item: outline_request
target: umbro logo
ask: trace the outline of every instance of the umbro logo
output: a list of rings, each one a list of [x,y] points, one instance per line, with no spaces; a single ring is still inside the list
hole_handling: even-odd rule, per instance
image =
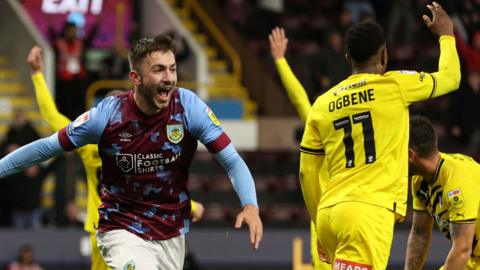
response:
[[[120,141],[130,142],[131,141],[130,137],[134,136],[133,135],[127,132],[123,132],[121,133],[117,136],[121,137]]]

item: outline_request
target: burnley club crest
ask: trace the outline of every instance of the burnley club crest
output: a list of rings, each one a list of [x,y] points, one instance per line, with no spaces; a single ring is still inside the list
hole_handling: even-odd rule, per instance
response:
[[[184,129],[183,124],[171,124],[166,126],[167,137],[169,141],[176,144],[180,142],[183,139],[184,135]]]

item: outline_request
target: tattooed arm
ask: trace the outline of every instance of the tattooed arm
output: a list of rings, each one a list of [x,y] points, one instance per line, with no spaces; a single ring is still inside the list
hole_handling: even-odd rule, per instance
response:
[[[431,239],[432,232],[433,218],[425,211],[415,211],[413,217],[413,222],[410,234],[409,235],[406,254],[405,263],[405,270],[417,270],[422,269],[428,252]]]
[[[475,223],[466,224],[456,223],[450,223],[450,233],[452,242],[452,246],[445,262],[444,268],[445,270],[460,269],[464,269],[471,255],[472,251],[472,245],[475,229]]]

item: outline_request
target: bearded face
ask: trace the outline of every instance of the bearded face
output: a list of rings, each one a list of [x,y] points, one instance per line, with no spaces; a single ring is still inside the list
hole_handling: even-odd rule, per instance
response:
[[[173,52],[169,51],[163,52],[157,51],[146,56],[140,66],[139,76],[140,78],[140,82],[137,86],[137,90],[138,94],[143,101],[141,107],[142,111],[152,111],[156,112],[165,108],[168,106],[177,82],[176,64]]]

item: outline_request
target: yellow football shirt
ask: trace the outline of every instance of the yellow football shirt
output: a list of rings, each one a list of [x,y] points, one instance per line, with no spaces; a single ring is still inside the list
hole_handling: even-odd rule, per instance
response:
[[[417,175],[412,177],[412,183],[413,209],[416,211],[428,211],[432,216],[439,229],[446,237],[450,239],[450,223],[475,223],[480,213],[480,196],[478,192],[480,189],[480,182],[478,181],[480,174],[480,165],[470,157],[460,154],[449,154],[441,153],[441,159],[437,167],[435,175],[430,184],[421,176]],[[476,225],[475,232],[475,237],[473,251],[473,255],[477,257],[480,256],[480,248],[477,242],[480,238],[480,227]]]
[[[455,39],[451,36],[441,36],[440,47],[439,71],[434,73],[403,71],[394,71],[383,74],[354,74],[338,84],[317,99],[310,111],[301,145],[301,151],[306,154],[318,155],[325,154],[329,175],[329,180],[321,194],[320,198],[307,194],[305,201],[319,200],[318,208],[322,208],[346,201],[354,201],[367,203],[390,209],[404,217],[406,213],[408,182],[408,156],[409,113],[408,107],[411,103],[424,100],[445,94],[458,88],[460,77],[460,66],[455,46]],[[310,213],[317,213],[313,208]]]

